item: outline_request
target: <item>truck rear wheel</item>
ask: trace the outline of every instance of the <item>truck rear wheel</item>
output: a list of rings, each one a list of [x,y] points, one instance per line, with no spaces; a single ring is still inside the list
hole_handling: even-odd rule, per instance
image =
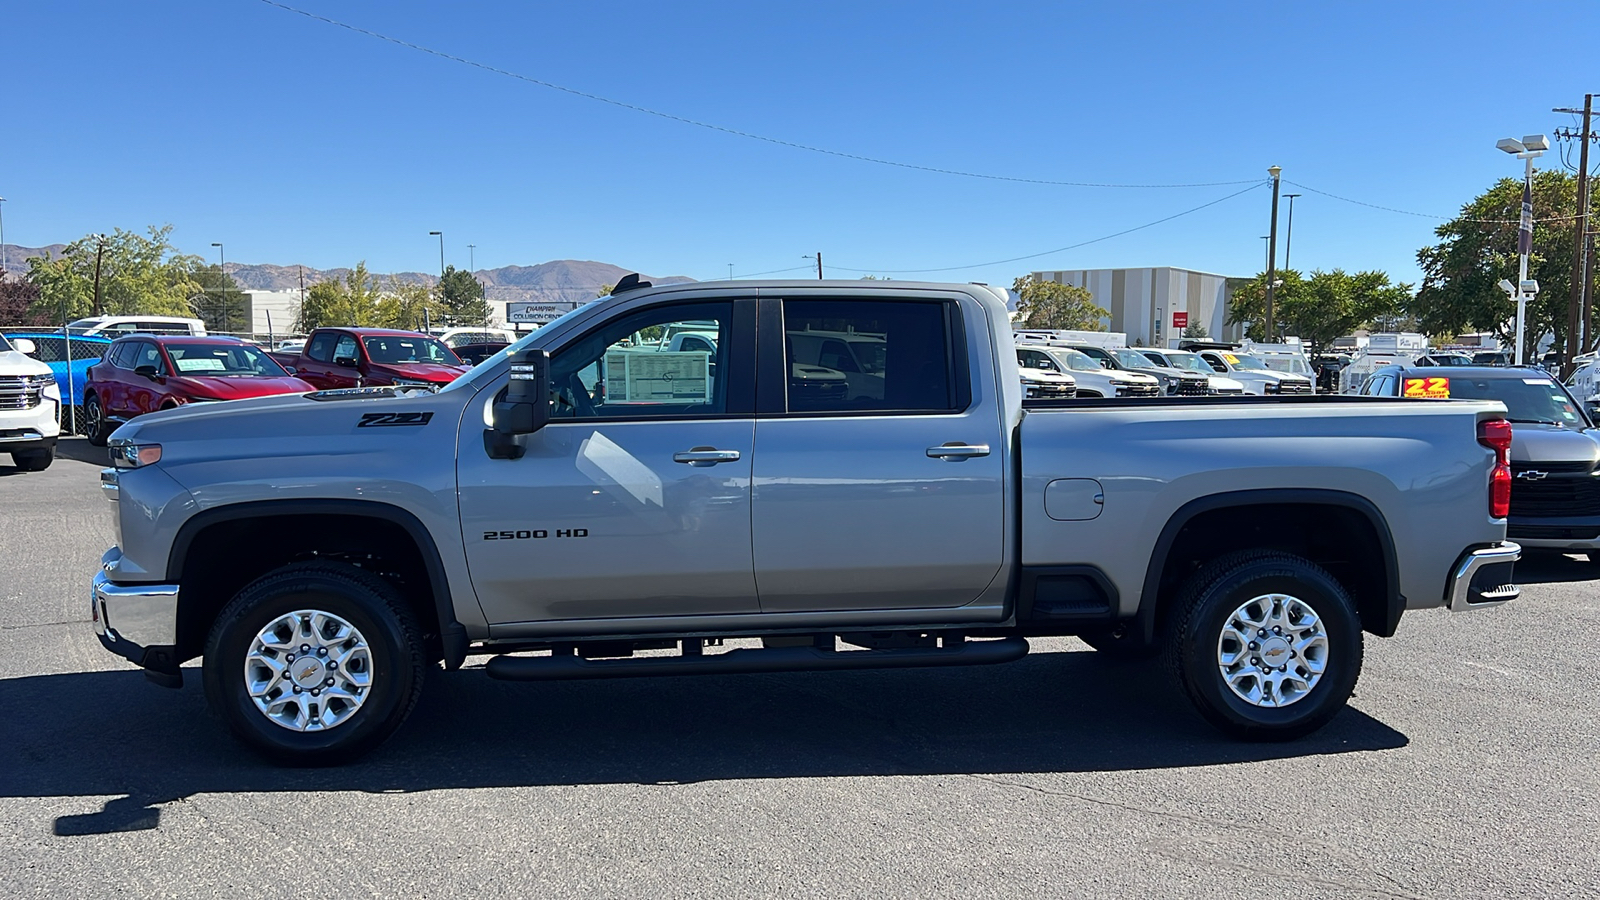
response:
[[[15,452],[11,454],[15,466],[24,471],[41,471],[49,467],[53,461],[55,454],[54,446],[39,450]]]
[[[1221,730],[1244,740],[1292,740],[1320,728],[1344,707],[1357,681],[1363,658],[1362,631],[1354,603],[1339,582],[1321,568],[1303,558],[1275,551],[1247,551],[1224,557],[1195,575],[1184,589],[1168,619],[1163,649],[1166,669],[1204,717]]]
[[[426,659],[414,617],[389,583],[357,567],[339,562],[293,563],[268,574],[243,589],[218,616],[204,650],[203,680],[209,704],[241,741],[278,762],[294,765],[328,765],[350,761],[384,742],[407,718],[421,693]]]

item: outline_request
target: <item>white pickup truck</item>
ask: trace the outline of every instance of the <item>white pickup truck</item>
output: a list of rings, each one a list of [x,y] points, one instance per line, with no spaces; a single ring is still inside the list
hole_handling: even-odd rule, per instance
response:
[[[731,282],[651,287],[626,278],[610,297],[578,308],[436,391],[412,387],[356,388],[180,408],[139,417],[112,435],[113,467],[102,474],[119,534],[92,583],[94,622],[104,646],[174,686],[197,656],[209,703],[244,742],[274,758],[298,764],[345,761],[379,744],[405,720],[430,672],[486,653],[483,675],[510,681],[1001,663],[1023,657],[1033,636],[1078,635],[1107,654],[1163,653],[1175,682],[1208,721],[1242,739],[1291,739],[1319,727],[1342,709],[1361,671],[1364,634],[1390,636],[1407,610],[1491,606],[1517,597],[1511,571],[1520,548],[1505,541],[1510,435],[1502,404],[1337,397],[1025,400],[1004,299],[983,286],[886,282]],[[605,383],[640,333],[714,332],[690,388],[615,402]],[[843,365],[855,379],[807,379]]]
[[[0,334],[0,453],[9,453],[16,467],[25,471],[38,471],[49,467],[53,461],[60,429],[61,399],[59,388],[50,366],[27,355],[34,352],[33,342],[25,338],[9,339]]]

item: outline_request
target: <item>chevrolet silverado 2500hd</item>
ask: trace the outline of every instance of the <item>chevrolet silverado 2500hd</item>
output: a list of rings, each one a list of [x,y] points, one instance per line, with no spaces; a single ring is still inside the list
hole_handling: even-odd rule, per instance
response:
[[[104,645],[168,686],[182,683],[181,663],[203,656],[200,672],[211,706],[244,742],[284,762],[323,763],[352,758],[381,742],[407,718],[428,672],[486,653],[488,677],[525,680],[1001,663],[1026,654],[1030,636],[1079,635],[1105,653],[1160,651],[1179,686],[1213,725],[1245,739],[1288,739],[1318,728],[1346,704],[1363,662],[1363,633],[1390,636],[1407,610],[1488,606],[1515,598],[1516,545],[1505,541],[1510,433],[1501,404],[1342,397],[1025,400],[1004,300],[985,286],[855,282],[735,282],[650,287],[625,278],[611,297],[581,307],[504,350],[441,390],[395,386],[334,390],[150,413],[117,429],[103,483],[119,529],[92,587],[95,626]],[[798,373],[847,366],[840,390],[818,390]],[[703,348],[673,350],[663,336],[687,330],[714,335]]]

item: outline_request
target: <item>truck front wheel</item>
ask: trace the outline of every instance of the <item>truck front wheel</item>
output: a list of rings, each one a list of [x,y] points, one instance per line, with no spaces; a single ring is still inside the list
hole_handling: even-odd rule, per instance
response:
[[[387,739],[408,717],[420,694],[426,662],[415,618],[390,583],[357,567],[339,562],[292,563],[264,576],[243,589],[217,617],[204,652],[203,681],[210,706],[243,742],[278,762],[294,765],[340,764],[360,756]]]
[[[1226,733],[1248,740],[1291,740],[1320,728],[1344,707],[1356,684],[1363,658],[1362,633],[1355,605],[1341,584],[1320,567],[1300,557],[1273,551],[1245,551],[1217,560],[1189,581],[1168,619],[1163,651],[1167,670],[1205,718]]]

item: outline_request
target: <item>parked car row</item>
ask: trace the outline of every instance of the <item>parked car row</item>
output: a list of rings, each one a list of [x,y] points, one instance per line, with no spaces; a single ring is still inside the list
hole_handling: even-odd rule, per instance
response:
[[[1257,357],[1239,351],[1235,344],[1189,343],[1179,350],[1115,347],[1048,339],[1019,333],[1016,343],[1024,374],[1055,371],[1073,377],[1078,397],[1131,397],[1308,394],[1315,392],[1308,365],[1305,374],[1273,367]]]

